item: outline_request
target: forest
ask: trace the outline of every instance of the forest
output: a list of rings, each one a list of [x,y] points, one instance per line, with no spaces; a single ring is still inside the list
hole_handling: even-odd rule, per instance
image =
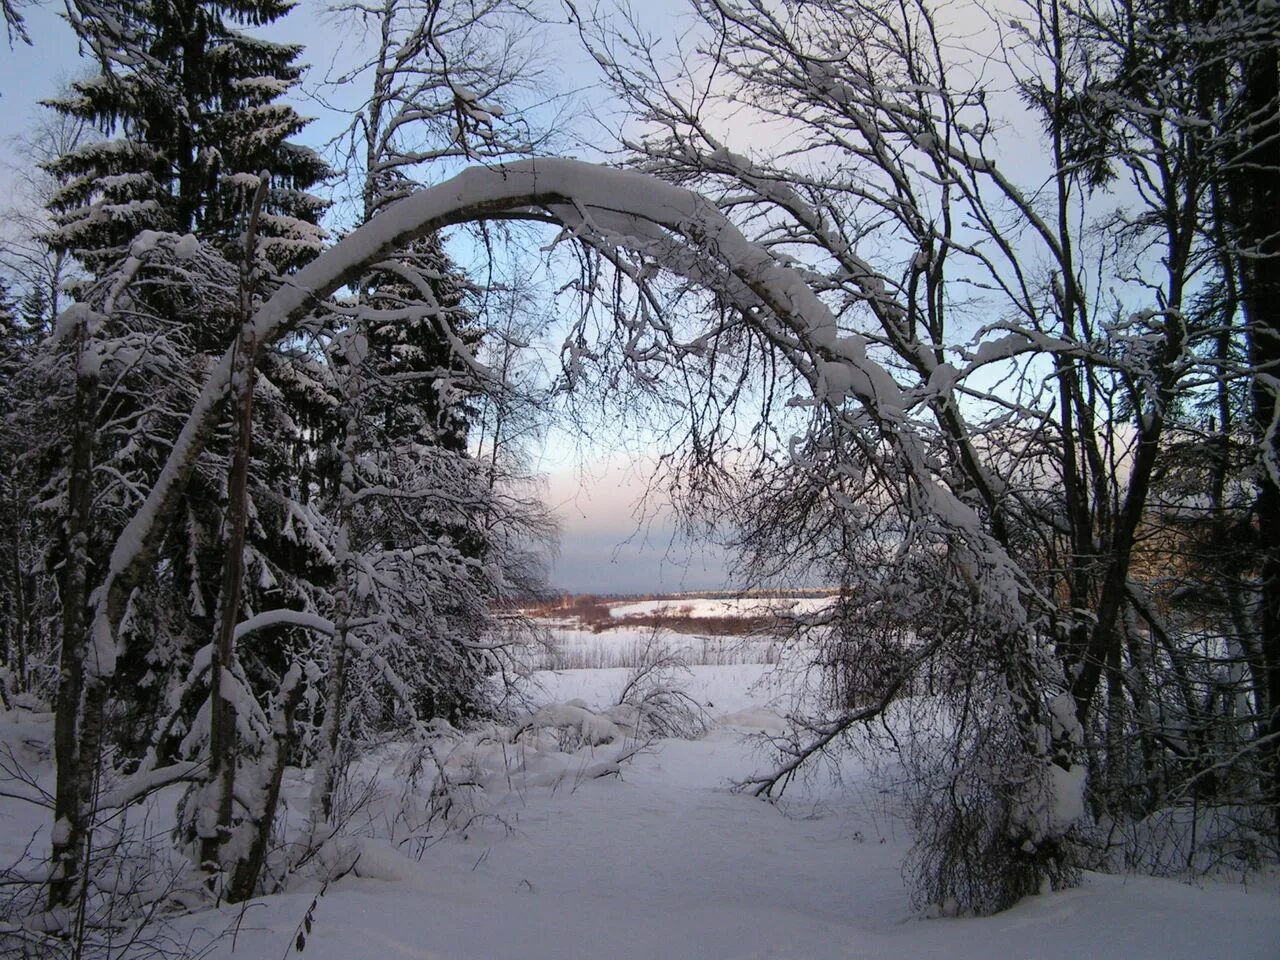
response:
[[[69,42],[31,29],[38,0],[2,0],[7,50],[75,42],[81,69],[17,136],[15,194],[0,219],[0,811],[32,829],[0,846],[0,955],[71,958],[213,955],[164,931],[300,896],[295,952],[316,952],[312,921],[331,885],[403,875],[361,830],[418,821],[377,838],[421,865],[503,816],[479,813],[477,797],[518,773],[534,789],[532,754],[583,751],[560,817],[583,781],[647,776],[647,755],[718,735],[708,713],[722,693],[681,690],[677,652],[645,640],[626,661],[634,672],[609,710],[530,698],[528,649],[549,641],[544,620],[521,613],[552,596],[556,522],[534,468],[549,422],[599,443],[636,428],[686,535],[725,543],[742,593],[816,586],[824,598],[751,620],[778,640],[770,661],[797,679],[792,704],[749,726],[762,750],[724,792],[751,818],[856,756],[872,762],[907,841],[896,864],[914,916],[982,918],[1116,875],[1274,881],[1280,849],[1280,7],[1271,0],[691,0],[658,13],[558,0],[63,0]],[[351,38],[342,61],[308,73],[305,38],[318,22]],[[502,775],[480,772],[501,744]]]

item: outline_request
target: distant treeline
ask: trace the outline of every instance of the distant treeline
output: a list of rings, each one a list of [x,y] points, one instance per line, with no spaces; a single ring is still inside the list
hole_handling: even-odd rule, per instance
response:
[[[560,610],[580,611],[584,608],[599,605],[607,606],[625,603],[652,601],[672,601],[702,599],[811,599],[840,595],[840,587],[805,587],[801,588],[771,588],[707,590],[676,592],[624,593],[563,593],[553,597],[532,599],[528,598],[511,600],[508,605],[532,613],[548,613]]]

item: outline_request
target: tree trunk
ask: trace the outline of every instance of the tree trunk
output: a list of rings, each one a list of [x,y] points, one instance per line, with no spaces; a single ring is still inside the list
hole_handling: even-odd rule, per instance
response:
[[[356,491],[356,439],[360,426],[361,393],[363,386],[362,368],[367,356],[368,344],[359,327],[349,335],[346,350],[347,373],[343,388],[345,408],[335,559],[338,573],[335,591],[335,628],[332,639],[324,720],[321,735],[321,751],[312,797],[311,826],[314,831],[332,813],[332,795],[336,780],[348,675],[348,638],[353,604],[358,596],[350,542],[350,527]]]
[[[91,823],[93,765],[97,763],[100,728],[96,714],[101,706],[101,680],[94,679],[86,691],[88,549],[91,524],[93,448],[98,406],[99,364],[89,342],[88,319],[81,322],[78,334],[77,366],[65,526],[65,542],[61,588],[61,647],[58,686],[55,703],[54,736],[56,775],[53,836],[48,901],[50,910],[69,906],[76,899],[82,880],[83,860]]]
[[[1243,155],[1239,159],[1244,234],[1239,240],[1247,255],[1242,273],[1243,298],[1248,329],[1249,361],[1252,374],[1253,431],[1262,457],[1255,501],[1260,547],[1261,610],[1260,615],[1261,648],[1264,661],[1267,715],[1262,733],[1280,736],[1280,431],[1276,425],[1280,396],[1275,383],[1280,374],[1280,236],[1276,226],[1280,221],[1280,54],[1273,43],[1249,57],[1245,65],[1244,113],[1250,131]],[[1276,831],[1280,836],[1280,743],[1267,748],[1268,798],[1274,810]],[[1255,7],[1260,24],[1269,22],[1261,1]]]
[[[202,868],[212,877],[221,871],[221,846],[230,836],[232,828],[236,763],[236,703],[226,694],[233,680],[232,667],[235,661],[234,634],[239,617],[244,565],[245,536],[248,507],[247,486],[252,444],[252,405],[259,345],[253,329],[252,291],[256,262],[256,226],[268,183],[264,173],[256,193],[244,245],[244,261],[241,268],[241,328],[232,375],[232,392],[236,403],[234,452],[228,480],[228,502],[225,520],[224,557],[217,618],[210,663],[210,736],[208,783],[211,790],[199,815],[198,833],[201,838],[200,856]]]
[[[273,741],[263,760],[269,766],[268,783],[264,792],[262,808],[248,851],[236,864],[226,898],[231,903],[243,902],[254,895],[266,858],[266,854],[278,805],[284,771],[295,736],[295,714],[303,691],[301,670],[296,665],[286,676],[278,695],[277,707],[272,724]]]
[[[332,794],[336,782],[347,681],[349,610],[353,594],[349,584],[351,572],[346,510],[340,518],[335,552],[339,573],[338,583],[335,593],[336,618],[332,637],[324,718],[320,740],[321,753],[318,758],[311,805],[311,827],[313,831],[330,816],[332,809]]]
[[[245,534],[247,513],[247,480],[251,446],[254,369],[257,346],[247,325],[242,334],[233,381],[236,391],[236,442],[228,483],[228,502],[225,523],[224,556],[218,613],[210,664],[210,734],[208,779],[213,791],[214,816],[211,823],[209,810],[203,810],[198,828],[201,839],[201,864],[206,873],[215,874],[220,870],[220,847],[229,838],[232,823],[236,758],[236,705],[226,692],[233,681],[234,633],[239,614],[244,565]]]

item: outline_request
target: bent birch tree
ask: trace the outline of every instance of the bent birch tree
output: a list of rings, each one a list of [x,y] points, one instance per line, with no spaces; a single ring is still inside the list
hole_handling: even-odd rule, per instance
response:
[[[935,392],[904,392],[861,335],[842,332],[832,312],[798,272],[744,236],[711,202],[691,191],[636,173],[567,160],[541,159],[467,170],[449,181],[406,198],[380,214],[292,276],[256,310],[242,335],[264,348],[286,335],[328,297],[419,238],[453,225],[488,219],[543,221],[596,251],[642,292],[659,270],[712,293],[721,310],[709,313],[692,336],[678,337],[657,312],[639,311],[653,337],[649,351],[664,350],[676,363],[714,355],[721,336],[731,329],[747,329],[785,363],[808,394],[794,399],[853,429],[876,454],[849,469],[872,470],[893,478],[903,518],[921,529],[904,531],[904,545],[920,537],[967,600],[970,616],[997,655],[1005,697],[992,722],[1002,724],[1015,761],[1001,775],[1004,798],[1000,840],[1026,875],[1018,888],[1030,890],[1069,879],[1063,840],[1079,807],[1082,777],[1074,755],[1081,738],[1063,693],[1053,685],[1048,636],[1034,625],[1048,604],[989,528],[991,523],[950,483],[917,425],[917,413],[951,402],[949,379],[938,378]],[[113,675],[120,652],[118,634],[132,592],[148,574],[177,505],[233,386],[236,352],[232,346],[212,369],[156,482],[115,543],[104,578],[91,595],[82,691],[75,704],[60,700],[59,709],[78,713],[59,720],[90,740],[101,717],[81,712]],[[70,866],[83,861],[84,831],[58,833],[57,862]],[[85,803],[83,791],[58,791],[63,804]],[[61,811],[71,825],[88,823],[84,810]],[[640,353],[640,334],[634,330],[624,352]],[[79,770],[76,783],[89,782],[93,771]],[[75,884],[61,878],[60,897]]]

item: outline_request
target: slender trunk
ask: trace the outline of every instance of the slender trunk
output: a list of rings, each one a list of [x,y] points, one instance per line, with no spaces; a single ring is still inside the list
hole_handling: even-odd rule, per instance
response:
[[[1253,429],[1262,457],[1255,500],[1260,548],[1260,644],[1265,665],[1266,710],[1265,734],[1280,734],[1280,425],[1280,393],[1273,384],[1280,371],[1280,240],[1276,224],[1280,223],[1280,52],[1273,45],[1251,56],[1245,66],[1244,108],[1250,132],[1244,155],[1239,160],[1244,208],[1242,245],[1250,252],[1242,273],[1252,383]],[[1280,836],[1280,744],[1268,749],[1269,799],[1275,812],[1276,832]],[[1261,1],[1256,5],[1262,22],[1267,22]]]
[[[85,727],[96,725],[86,717],[101,695],[101,682],[93,682],[94,697],[85,697],[89,531],[91,527],[93,444],[97,415],[100,365],[89,341],[88,320],[81,321],[78,337],[76,385],[72,411],[73,423],[67,497],[67,514],[64,522],[65,552],[61,577],[61,647],[58,686],[55,703],[54,738],[56,774],[52,860],[47,903],[51,910],[68,906],[76,899],[91,819],[92,765],[98,761],[96,742],[85,743]]]
[[[335,624],[330,653],[328,686],[320,742],[320,751],[311,799],[311,829],[315,830],[331,815],[333,790],[336,784],[348,674],[348,634],[350,627],[350,607],[357,592],[353,591],[350,546],[350,517],[355,481],[355,439],[357,430],[361,369],[367,347],[362,331],[356,329],[347,343],[347,381],[344,385],[345,411],[335,557],[337,580],[335,591]],[[389,97],[388,86],[394,73],[389,64],[394,3],[388,0],[380,19],[380,40],[373,94],[367,108],[365,131],[365,175],[363,187],[363,222],[367,223],[378,213],[380,179],[378,168],[381,161],[382,111]]]
[[[1153,697],[1151,689],[1152,659],[1145,648],[1137,623],[1138,613],[1131,604],[1126,606],[1123,633],[1126,642],[1127,656],[1131,669],[1124,674],[1140,751],[1146,790],[1136,811],[1140,815],[1145,815],[1159,804],[1164,795],[1163,756],[1156,739],[1157,718],[1152,703]]]
[[[350,543],[350,529],[357,483],[356,464],[356,438],[359,430],[363,366],[369,348],[362,332],[358,328],[349,335],[346,347],[347,377],[343,387],[345,411],[335,557],[338,574],[335,592],[335,626],[330,653],[329,680],[321,739],[321,753],[313,789],[311,820],[313,830],[332,813],[332,795],[336,781],[348,677],[348,638],[353,603],[358,595]]]
[[[320,740],[321,753],[317,760],[317,768],[312,798],[311,826],[313,831],[331,815],[333,790],[336,782],[347,685],[348,635],[350,620],[350,606],[354,592],[350,589],[351,567],[346,511],[342,510],[339,520],[335,557],[339,573],[335,596],[336,615],[331,647],[324,717]],[[344,476],[347,469],[344,463]]]
[[[1099,545],[1095,542],[1096,502],[1091,505],[1089,476],[1085,466],[1097,460],[1085,448],[1093,442],[1093,432],[1087,428],[1087,405],[1081,402],[1081,372],[1077,361],[1064,356],[1055,357],[1059,413],[1063,493],[1069,529],[1065,576],[1069,610],[1064,636],[1060,636],[1060,658],[1069,677],[1075,672],[1086,655],[1089,636],[1088,626],[1078,618],[1074,611],[1091,609],[1093,603],[1095,555]],[[1053,3],[1048,12],[1054,69],[1052,99],[1051,147],[1054,161],[1055,211],[1059,251],[1056,265],[1060,272],[1060,285],[1053,288],[1063,339],[1075,341],[1078,329],[1087,327],[1085,304],[1076,275],[1070,218],[1072,203],[1072,175],[1067,160],[1064,127],[1066,88],[1064,35],[1059,4]]]
[[[239,617],[247,511],[247,479],[251,445],[254,368],[257,346],[246,323],[240,342],[240,350],[233,379],[237,393],[236,442],[228,484],[228,501],[224,541],[224,557],[216,631],[213,641],[210,672],[210,713],[209,782],[214,785],[215,820],[211,824],[204,813],[200,826],[202,867],[215,874],[220,868],[220,847],[229,838],[232,822],[236,758],[235,749],[236,705],[228,693],[232,681],[232,665],[234,661],[234,630]]]
[[[5,663],[13,663],[13,693],[22,693],[28,688],[27,671],[27,656],[32,630],[30,622],[31,612],[31,586],[30,579],[23,569],[22,562],[24,537],[18,533],[11,558],[11,572],[13,595],[13,620],[5,654]],[[19,513],[18,499],[15,495],[13,504],[15,529],[20,531],[23,521]]]
[[[1096,510],[1107,509],[1107,516],[1098,522],[1112,531],[1095,619],[1083,660],[1071,686],[1079,720],[1085,724],[1104,669],[1119,671],[1122,642],[1119,626],[1127,594],[1134,547],[1146,513],[1156,469],[1158,465],[1166,421],[1176,402],[1180,362],[1188,336],[1182,309],[1187,270],[1196,226],[1195,192],[1165,165],[1160,180],[1167,276],[1161,349],[1154,365],[1156,377],[1154,396],[1147,399],[1140,390],[1131,392],[1139,438],[1122,504],[1114,516],[1107,505],[1108,495],[1101,487],[1095,492]],[[1162,145],[1166,139],[1162,124],[1154,120],[1150,134],[1151,142]],[[1093,467],[1096,479],[1102,480],[1104,471],[1100,462]]]
[[[263,795],[262,811],[247,852],[236,864],[228,890],[227,901],[234,903],[243,902],[254,895],[264,864],[279,801],[284,771],[295,736],[295,715],[303,690],[301,670],[295,666],[286,676],[277,697],[277,707],[272,720],[273,739],[263,760],[268,767],[268,782]]]
[[[1180,354],[1184,338],[1180,319],[1172,316],[1167,321],[1162,368],[1166,380],[1160,386],[1154,409],[1145,414],[1123,506],[1117,519],[1094,625],[1084,657],[1071,688],[1080,722],[1085,724],[1106,663],[1110,659],[1112,648],[1119,643],[1116,627],[1127,595],[1133,548],[1147,502],[1164,426],[1164,412],[1172,403],[1172,368],[1174,359]]]
[[[18,623],[15,635],[15,652],[16,692],[25,692],[29,686],[27,658],[32,632],[28,595],[28,580],[19,570],[18,595]],[[15,558],[15,566],[19,565]]]
[[[236,762],[236,704],[228,693],[233,682],[232,667],[235,661],[234,634],[239,615],[244,566],[245,533],[248,509],[247,486],[251,455],[252,407],[258,344],[252,328],[252,290],[256,259],[256,226],[268,183],[264,174],[257,191],[246,236],[241,274],[241,328],[232,376],[232,390],[236,405],[235,444],[228,481],[228,502],[225,523],[223,568],[218,610],[210,660],[210,737],[208,782],[213,792],[206,800],[214,810],[202,809],[198,827],[202,868],[212,876],[221,871],[221,846],[230,836],[232,828]]]
[[[1105,748],[1105,810],[1110,813],[1132,813],[1133,805],[1130,784],[1130,760],[1124,675],[1121,667],[1122,657],[1122,645],[1116,642],[1109,651],[1106,676],[1106,711],[1104,736]],[[1123,635],[1123,623],[1118,630]]]

